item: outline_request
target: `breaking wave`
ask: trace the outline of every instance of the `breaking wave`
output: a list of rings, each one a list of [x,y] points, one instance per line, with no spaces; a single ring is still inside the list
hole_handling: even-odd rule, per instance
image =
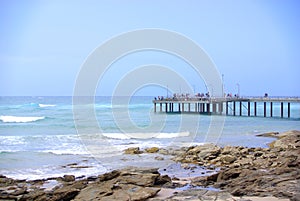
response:
[[[29,117],[13,116],[0,116],[0,120],[5,123],[21,123],[34,122],[36,121],[45,119],[45,117],[44,116],[40,117]]]
[[[51,107],[55,107],[57,105],[51,104],[38,104],[40,108]]]

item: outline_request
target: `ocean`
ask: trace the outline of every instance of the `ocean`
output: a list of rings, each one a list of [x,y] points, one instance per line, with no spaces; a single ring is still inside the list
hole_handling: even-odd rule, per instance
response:
[[[159,161],[146,154],[130,156],[121,154],[123,150],[130,147],[139,147],[144,148],[156,146],[156,147],[173,148],[208,143],[213,143],[221,146],[230,145],[253,147],[265,147],[275,139],[264,137],[256,137],[257,134],[274,131],[281,132],[292,130],[300,130],[300,103],[291,105],[291,119],[275,117],[273,118],[237,116],[214,116],[194,114],[172,114],[154,113],[153,108],[152,97],[143,97],[137,96],[128,98],[120,97],[95,97],[95,105],[76,105],[77,110],[84,112],[74,114],[74,109],[72,97],[0,97],[0,174],[19,179],[36,179],[61,176],[65,174],[72,174],[78,177],[96,175],[101,174],[113,169],[120,168],[130,165],[163,167],[171,162],[166,155],[164,160]],[[274,115],[279,117],[279,104],[274,104]],[[258,108],[263,106],[258,104]]]

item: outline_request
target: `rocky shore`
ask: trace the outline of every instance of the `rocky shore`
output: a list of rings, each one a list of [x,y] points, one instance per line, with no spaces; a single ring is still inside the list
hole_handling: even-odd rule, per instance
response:
[[[141,168],[129,167],[125,169],[115,170],[102,175],[82,178],[76,178],[72,175],[66,175],[60,177],[29,181],[12,179],[0,174],[0,200],[49,200],[54,201],[65,200],[150,200],[154,201],[165,200],[237,200],[241,201],[252,200],[300,200],[300,131],[291,131],[283,133],[266,133],[261,136],[274,137],[278,138],[266,148],[254,148],[229,146],[221,147],[211,144],[199,146],[185,147],[178,149],[166,149],[154,147],[143,150],[137,147],[124,150],[124,154],[139,154],[143,153],[154,154],[157,160],[164,160],[165,155],[173,155],[174,164],[163,169],[152,168]],[[175,174],[174,170],[183,174]]]

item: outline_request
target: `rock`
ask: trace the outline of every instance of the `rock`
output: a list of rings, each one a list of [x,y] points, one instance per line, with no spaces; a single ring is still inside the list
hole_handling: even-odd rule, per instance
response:
[[[122,175],[122,181],[119,182],[129,184],[134,184],[139,186],[143,186],[147,187],[154,186],[156,180],[159,175],[157,174],[141,174],[131,173],[133,174]]]
[[[130,147],[132,148],[128,148],[124,150],[124,153],[127,154],[141,154],[142,152],[142,150],[141,152],[139,147]]]
[[[10,194],[14,196],[16,196],[28,193],[27,190],[27,188],[25,187],[21,188],[19,188],[14,191],[11,193]]]
[[[106,183],[100,186],[99,184],[94,184],[82,190],[78,196],[73,200],[76,201],[85,201],[89,200],[98,201],[103,201],[107,200],[108,201],[133,200],[137,201],[142,200],[140,201],[145,200],[154,196],[159,192],[160,188],[147,187],[145,188],[136,185],[130,184],[120,184],[116,186],[115,186],[111,183]]]
[[[205,150],[203,150],[197,154],[197,157],[203,159],[209,158],[208,159],[210,160],[217,157],[220,152],[220,148],[215,146],[211,147]]]
[[[164,200],[170,200],[175,201],[184,200],[188,201],[189,200],[195,200],[215,201],[213,200],[220,201],[233,201],[238,200],[229,194],[231,193],[220,191],[210,191],[203,189],[190,189],[192,190],[183,191],[176,193],[177,194],[171,196]]]
[[[169,151],[166,149],[160,148],[158,152],[160,154],[165,155],[169,155]]]
[[[81,190],[79,194],[74,198],[74,201],[95,200],[112,200],[110,201],[119,200],[145,200],[154,196],[160,191],[159,185],[163,184],[170,181],[170,178],[167,176],[160,176],[156,168],[128,168],[112,173],[107,173],[101,178],[106,178],[97,181],[89,185],[85,188]]]
[[[159,156],[157,156],[156,155],[155,160],[159,160],[160,161],[164,160],[164,158]]]
[[[150,174],[148,173],[154,174],[158,174],[159,176],[158,168],[154,168],[142,167],[129,167],[121,170],[119,170],[121,175],[134,174]]]
[[[105,181],[110,180],[119,176],[120,175],[120,171],[116,170],[114,170],[114,171],[103,174],[98,177],[99,181]]]
[[[150,153],[156,153],[160,150],[159,149],[158,147],[153,147],[145,149],[145,152]]]
[[[30,200],[39,201],[47,200],[46,192],[45,192],[40,189],[35,189],[35,191],[31,191],[27,194],[23,195],[19,200],[20,201],[26,201]]]
[[[162,185],[167,183],[171,183],[172,181],[172,179],[167,175],[161,175],[163,176],[158,176],[160,177],[156,178],[155,185]]]
[[[5,177],[1,177],[0,180],[0,187],[9,186],[15,183],[15,180],[10,178]]]
[[[233,163],[236,159],[236,157],[231,155],[224,155],[220,157],[220,159],[224,164],[228,164]]]
[[[91,181],[95,181],[99,178],[96,176],[90,176],[86,178],[88,179],[86,180]]]
[[[241,169],[230,169],[223,171],[219,172],[217,180],[218,182],[222,181],[226,181],[232,179],[234,179],[238,177],[242,171]]]
[[[65,184],[67,185],[61,185],[51,191],[44,191],[44,189],[39,188],[33,183],[31,187],[35,189],[31,189],[20,198],[20,201],[34,200],[37,201],[49,200],[54,201],[68,200],[72,200],[82,189],[86,187],[88,183],[87,182],[86,180],[78,180],[80,181],[69,182]]]
[[[65,200],[70,200],[74,199],[76,195],[80,192],[80,189],[73,188],[69,187],[63,187],[65,188],[61,188],[55,191],[54,192],[50,200],[56,201]]]
[[[282,134],[280,134],[280,138],[277,140],[276,140],[269,144],[269,147],[272,148],[289,149],[295,149],[300,147],[300,131],[289,131],[291,132],[286,132]]]
[[[67,182],[71,182],[75,181],[75,176],[73,175],[64,175],[63,178],[64,181]]]
[[[277,137],[275,138],[279,137],[278,134],[279,136],[279,132],[268,132],[266,133],[258,134],[255,136],[264,137]]]

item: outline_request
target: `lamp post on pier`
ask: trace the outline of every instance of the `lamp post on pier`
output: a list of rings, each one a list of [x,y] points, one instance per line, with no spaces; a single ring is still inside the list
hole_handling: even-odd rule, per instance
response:
[[[237,96],[240,97],[240,84],[239,83],[235,84],[237,85],[238,91]]]
[[[222,74],[222,97],[224,97],[224,74]]]
[[[165,98],[168,98],[168,84],[166,89],[167,91],[167,97]]]

